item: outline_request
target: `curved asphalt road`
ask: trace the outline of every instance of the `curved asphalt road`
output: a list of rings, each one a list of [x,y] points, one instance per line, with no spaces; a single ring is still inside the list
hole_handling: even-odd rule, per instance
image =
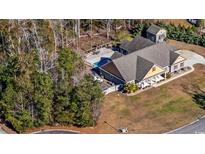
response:
[[[6,132],[1,129],[0,130],[0,134],[6,134]]]
[[[60,130],[44,130],[36,132],[33,132],[33,134],[78,134],[81,132],[69,130],[62,130],[58,129]]]
[[[205,117],[201,118],[194,122],[190,124],[186,125],[182,127],[167,133],[168,134],[205,134]]]

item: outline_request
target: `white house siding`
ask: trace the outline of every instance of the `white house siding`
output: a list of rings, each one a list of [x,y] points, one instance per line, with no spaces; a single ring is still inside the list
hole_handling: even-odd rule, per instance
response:
[[[166,30],[160,30],[156,35],[156,43],[158,43],[163,42],[166,37]],[[162,39],[159,37],[163,36],[165,38]]]
[[[186,63],[183,61],[179,63],[177,63],[171,66],[170,71],[172,73],[175,71],[177,71],[181,69],[186,66]],[[184,65],[182,66],[179,64],[184,63]],[[176,65],[177,67],[178,68],[175,67]]]

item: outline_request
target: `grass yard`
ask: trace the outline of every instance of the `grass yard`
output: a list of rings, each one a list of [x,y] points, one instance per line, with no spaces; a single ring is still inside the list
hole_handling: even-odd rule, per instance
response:
[[[196,70],[190,74],[183,77],[175,80],[162,86],[157,88],[153,88],[135,96],[126,96],[122,94],[117,93],[113,93],[106,96],[103,107],[102,113],[97,126],[93,131],[96,133],[117,133],[114,129],[103,122],[106,121],[113,126],[117,128],[122,127],[128,127],[129,133],[163,133],[174,129],[191,122],[201,116],[205,114],[205,111],[201,109],[193,102],[191,93],[194,88],[198,86],[202,89],[205,89],[205,66],[201,65],[195,65]]]

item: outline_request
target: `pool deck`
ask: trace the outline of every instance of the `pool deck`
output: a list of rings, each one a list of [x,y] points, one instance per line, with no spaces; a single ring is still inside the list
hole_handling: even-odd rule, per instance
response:
[[[91,66],[96,65],[94,64],[98,62],[102,59],[100,58],[110,58],[114,53],[114,51],[110,49],[106,48],[100,48],[102,49],[98,49],[96,52],[96,54],[92,53],[89,53],[86,57],[85,62],[91,65]]]

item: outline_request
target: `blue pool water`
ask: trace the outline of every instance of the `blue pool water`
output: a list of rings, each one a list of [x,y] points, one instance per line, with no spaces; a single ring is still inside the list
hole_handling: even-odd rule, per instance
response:
[[[99,67],[109,62],[111,60],[107,59],[103,59],[99,61],[94,63],[93,66],[95,67]]]

